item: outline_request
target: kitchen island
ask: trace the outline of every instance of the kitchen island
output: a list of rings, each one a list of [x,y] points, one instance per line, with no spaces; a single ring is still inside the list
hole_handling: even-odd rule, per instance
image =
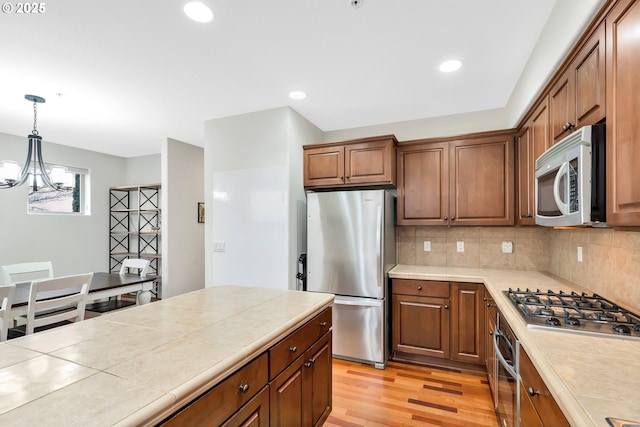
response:
[[[222,286],[208,288],[141,306],[113,313],[0,344],[0,425],[130,426],[155,425],[183,408],[244,367],[259,360],[267,360],[280,341],[319,335],[319,330],[309,334],[310,322],[323,315],[322,331],[330,349],[330,308],[334,295],[238,286]],[[290,356],[291,360],[303,357],[304,348],[299,347],[299,352]],[[304,324],[304,334],[297,333]]]
[[[640,390],[640,360],[637,356],[640,352],[640,341],[633,341],[614,336],[600,337],[556,330],[528,328],[522,317],[503,291],[514,288],[587,291],[578,285],[548,273],[529,271],[491,270],[491,269],[397,265],[389,274],[392,279],[400,279],[483,283],[500,311],[506,319],[567,419],[573,427],[601,426],[610,426],[604,418],[611,417],[629,420],[640,420],[640,402],[636,396]],[[614,301],[623,306],[629,306],[623,301]]]

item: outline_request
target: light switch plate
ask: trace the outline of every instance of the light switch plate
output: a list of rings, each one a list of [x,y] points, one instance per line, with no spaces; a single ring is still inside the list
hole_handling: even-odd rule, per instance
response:
[[[583,248],[580,246],[578,246],[577,249],[577,261],[579,262],[583,262]]]
[[[457,241],[457,252],[464,252],[464,241]]]
[[[431,251],[431,242],[429,241],[424,241],[423,244],[424,245],[423,248],[424,251],[427,252]]]
[[[502,244],[502,253],[509,254],[513,253],[513,243],[510,241],[503,241]]]
[[[226,248],[225,249],[226,243],[227,242],[221,241],[216,241],[215,243],[214,241],[214,246],[213,251],[216,252],[225,252]]]

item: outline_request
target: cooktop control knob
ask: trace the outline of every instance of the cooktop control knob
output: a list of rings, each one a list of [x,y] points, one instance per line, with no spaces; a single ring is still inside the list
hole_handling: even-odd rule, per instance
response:
[[[620,334],[629,335],[631,332],[631,328],[630,330],[629,326],[622,324],[617,324],[613,326],[613,330],[617,333]]]
[[[558,318],[554,317],[551,317],[547,319],[546,323],[551,326],[560,326],[560,321]]]

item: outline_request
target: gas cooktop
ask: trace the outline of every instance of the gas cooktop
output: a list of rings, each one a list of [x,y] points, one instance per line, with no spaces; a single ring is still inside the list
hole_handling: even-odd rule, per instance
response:
[[[596,294],[592,294],[560,291],[523,290],[519,288],[515,290],[510,288],[505,294],[516,306],[526,322],[528,327],[535,328],[549,328],[596,335],[614,336],[626,339],[640,339],[640,316]]]

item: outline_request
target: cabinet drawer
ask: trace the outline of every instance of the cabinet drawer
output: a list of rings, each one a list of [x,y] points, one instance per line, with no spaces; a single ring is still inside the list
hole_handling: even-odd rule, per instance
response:
[[[223,422],[250,399],[267,384],[268,360],[267,352],[263,354],[188,405],[163,424],[163,426],[190,426],[190,427],[219,425]]]
[[[449,282],[415,280],[398,279],[392,279],[392,293],[396,294],[418,296],[425,296],[434,297],[449,298]]]
[[[332,322],[332,315],[331,306],[285,338],[269,350],[269,379],[273,379],[279,373],[301,355],[315,342],[320,338],[331,328]]]
[[[520,362],[519,367],[522,383],[523,392],[527,393],[529,398],[542,422],[546,426],[555,426],[559,427],[566,426],[570,426],[561,410],[526,353],[521,346],[520,355]]]

